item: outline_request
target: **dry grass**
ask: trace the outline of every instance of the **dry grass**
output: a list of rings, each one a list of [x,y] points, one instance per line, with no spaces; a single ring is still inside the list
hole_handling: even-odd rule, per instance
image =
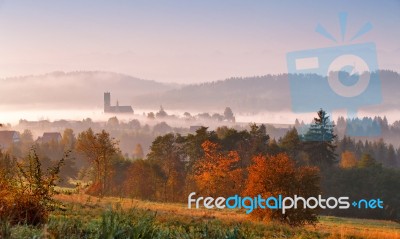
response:
[[[349,238],[349,236],[353,236],[359,238],[366,238],[393,239],[400,238],[400,224],[393,222],[381,220],[359,219],[349,218],[327,217],[321,217],[321,220],[315,228],[309,228],[312,230],[316,230],[322,232],[328,232],[331,234],[331,238]]]
[[[193,218],[212,219],[218,219],[225,222],[236,223],[248,222],[250,220],[243,211],[237,210],[218,210],[196,209],[188,210],[186,204],[178,203],[165,203],[145,201],[125,198],[107,197],[102,199],[84,194],[74,194],[70,195],[57,195],[55,198],[64,202],[104,207],[111,204],[118,204],[123,208],[129,209],[133,207],[146,210],[156,211],[158,215],[169,215],[189,217]],[[315,231],[329,234],[328,238],[342,238],[393,239],[400,238],[400,224],[388,221],[360,219],[353,219],[333,217],[321,217],[319,223],[315,226],[306,226],[305,229],[309,231]],[[258,224],[256,221],[252,223]]]
[[[105,206],[112,204],[119,204],[123,208],[127,209],[131,208],[135,208],[153,211],[157,211],[158,214],[171,214],[194,217],[199,217],[212,219],[216,218],[224,221],[243,222],[249,220],[245,213],[238,210],[218,210],[196,209],[188,210],[186,204],[178,203],[164,203],[124,198],[110,197],[100,198],[91,196],[84,194],[78,194],[64,195],[60,194],[55,196],[55,199],[65,202],[85,204],[89,202],[94,205]]]

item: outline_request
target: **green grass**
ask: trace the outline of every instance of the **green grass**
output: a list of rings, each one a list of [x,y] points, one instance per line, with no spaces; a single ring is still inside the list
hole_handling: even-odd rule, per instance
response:
[[[52,214],[47,224],[40,228],[36,228],[22,225],[12,227],[10,238],[110,238],[221,238],[225,238],[229,239],[240,238],[323,238],[321,233],[308,231],[303,229],[293,229],[282,225],[274,224],[266,224],[248,222],[242,223],[231,223],[215,219],[193,218],[178,215],[162,214],[152,211],[135,208],[124,210],[119,205],[105,208],[100,206],[88,206],[77,204],[68,204],[65,211],[59,211]]]
[[[2,222],[2,232],[0,238],[136,238],[269,238],[390,238],[400,238],[400,225],[396,223],[387,221],[343,218],[322,216],[319,223],[315,227],[309,226],[301,228],[292,228],[283,224],[249,221],[245,214],[235,211],[216,211],[204,213],[200,211],[190,211],[181,204],[172,204],[140,201],[136,200],[109,198],[82,197],[77,195],[64,195],[66,209],[56,211],[52,213],[46,225],[39,227],[32,227],[24,225],[12,226]]]

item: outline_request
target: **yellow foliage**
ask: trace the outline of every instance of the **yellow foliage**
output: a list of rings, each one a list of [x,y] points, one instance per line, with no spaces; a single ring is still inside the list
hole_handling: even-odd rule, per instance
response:
[[[342,168],[352,168],[356,166],[357,164],[357,159],[354,153],[349,151],[345,151],[341,154],[341,158],[339,166]]]

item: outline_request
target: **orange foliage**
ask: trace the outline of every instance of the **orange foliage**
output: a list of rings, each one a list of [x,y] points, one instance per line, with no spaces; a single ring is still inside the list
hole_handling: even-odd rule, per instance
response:
[[[230,196],[238,193],[242,176],[241,169],[236,166],[239,161],[239,154],[235,151],[223,152],[219,152],[220,146],[217,144],[207,140],[202,145],[205,155],[202,159],[198,160],[195,165],[195,172],[194,179],[200,191],[200,193],[209,196]]]
[[[148,161],[139,159],[134,161],[129,168],[126,175],[129,175],[123,183],[123,187],[122,185],[124,195],[127,196],[147,200],[161,200],[160,192],[156,192],[158,184],[161,189],[161,185],[159,185],[160,180],[161,182],[160,176],[156,174],[157,171],[155,165],[153,165]],[[160,189],[157,191],[161,191]]]
[[[276,197],[279,195],[292,197],[297,195],[305,198],[318,195],[320,191],[319,186],[319,170],[315,167],[304,167],[296,168],[294,162],[285,154],[282,153],[275,156],[257,156],[253,158],[253,164],[248,169],[248,177],[243,195],[253,197],[260,195],[265,199],[271,196]],[[265,220],[276,220],[293,225],[299,225],[307,223],[312,223],[317,220],[315,210],[307,209],[303,209],[301,205],[298,209],[288,209],[284,215],[281,210],[271,209],[255,209],[250,215],[255,218]]]
[[[342,168],[351,168],[357,166],[357,159],[354,153],[349,151],[345,151],[341,154],[341,158],[339,166]]]

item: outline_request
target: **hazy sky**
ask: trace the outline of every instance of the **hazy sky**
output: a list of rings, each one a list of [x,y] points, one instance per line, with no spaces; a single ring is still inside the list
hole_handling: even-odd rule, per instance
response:
[[[375,42],[378,49],[378,59],[380,67],[386,69],[400,70],[400,0],[370,1],[257,1],[174,0],[112,1],[92,0],[39,0],[35,1],[27,0],[2,0],[0,4],[0,77],[47,73],[52,71],[99,70],[123,73],[141,78],[167,82],[190,83],[217,80],[235,76],[248,76],[287,72],[285,54],[291,51],[336,46],[349,43],[348,39],[355,34],[364,23],[372,22],[373,30],[351,43]],[[317,24],[323,25],[333,36],[340,38],[338,12],[348,12],[347,41],[335,43],[314,32]]]

